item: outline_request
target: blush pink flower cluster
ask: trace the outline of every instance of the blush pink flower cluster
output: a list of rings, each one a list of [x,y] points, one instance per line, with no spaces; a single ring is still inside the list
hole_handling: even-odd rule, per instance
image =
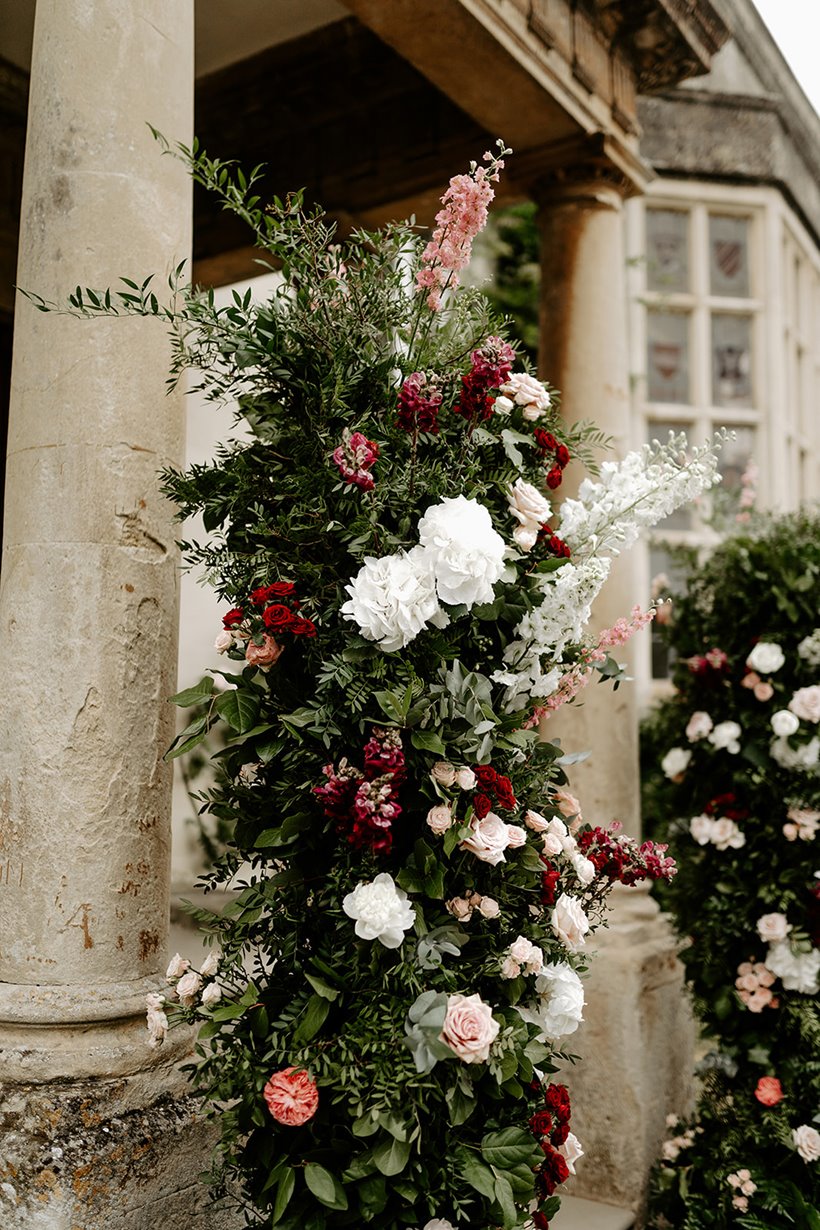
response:
[[[417,275],[417,287],[427,291],[427,304],[434,312],[440,308],[442,292],[446,288],[454,288],[458,285],[460,272],[469,264],[473,241],[485,226],[488,218],[488,208],[495,195],[492,183],[497,180],[504,166],[503,155],[509,153],[502,145],[498,157],[488,151],[483,154],[487,167],[472,164],[470,173],[454,176],[441,200],[443,208],[436,214],[436,229],[422,256],[422,266]]]
[[[751,1012],[760,1013],[765,1007],[777,1008],[779,1004],[770,989],[776,978],[762,962],[743,962],[738,967],[735,987],[741,1000]]]

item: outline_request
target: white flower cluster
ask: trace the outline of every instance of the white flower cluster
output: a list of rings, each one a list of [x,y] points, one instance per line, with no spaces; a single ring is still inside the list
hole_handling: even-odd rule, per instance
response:
[[[700,845],[714,844],[721,852],[730,849],[741,849],[746,843],[746,837],[733,820],[723,817],[715,819],[705,814],[690,819],[690,833],[696,842]]]
[[[592,882],[596,875],[594,863],[578,850],[576,839],[569,831],[565,823],[556,816],[548,820],[538,812],[531,809],[524,814],[524,825],[533,831],[542,835],[544,854],[549,858],[563,856],[568,860],[581,884],[586,887]],[[577,805],[577,801],[573,799],[573,803]]]
[[[525,373],[512,373],[505,384],[501,386],[500,393],[493,404],[494,412],[508,415],[516,405],[521,406],[524,419],[534,421],[542,417],[550,407],[551,401],[549,393],[543,384],[533,377]]]
[[[526,1021],[536,1025],[547,1039],[554,1042],[575,1032],[582,1020],[585,1001],[583,985],[577,973],[566,963],[554,962],[544,966],[535,981],[536,1000],[532,1004],[517,1007],[518,1014]]]
[[[507,686],[503,705],[508,712],[523,708],[529,697],[546,698],[558,689],[562,673],[558,666],[568,645],[580,642],[590,617],[590,606],[608,577],[612,558],[633,544],[643,528],[650,527],[718,481],[717,459],[712,446],[697,450],[687,459],[680,456],[687,443],[684,435],[671,435],[668,444],[647,445],[618,462],[604,462],[599,480],[585,479],[576,499],[564,499],[560,511],[560,521],[555,532],[571,547],[573,559],[553,572],[539,575],[542,603],[525,615],[504,655],[506,669],[492,675],[494,681]],[[516,531],[516,541],[533,528],[534,518]]]
[[[344,618],[356,622],[364,638],[377,642],[385,652],[393,652],[407,645],[429,624],[444,628],[449,619],[440,604],[472,606],[492,601],[494,585],[500,580],[504,569],[505,542],[494,529],[488,509],[474,500],[459,496],[429,507],[418,524],[419,545],[408,551],[377,558],[368,556],[356,577],[345,587],[350,597],[340,610]]]
[[[820,666],[820,628],[817,628],[808,636],[801,641],[797,648],[797,652],[800,658],[807,662],[810,666]]]
[[[681,456],[687,445],[686,436],[670,434],[667,444],[655,442],[629,454],[620,462],[604,462],[598,480],[585,479],[579,489],[578,498],[563,500],[557,533],[572,549],[574,556],[606,553],[615,556],[636,542],[642,528],[653,526],[684,504],[691,501],[719,481],[716,455],[712,446],[694,450],[688,459]]]
[[[782,981],[783,987],[787,990],[793,990],[806,995],[814,995],[818,992],[820,980],[820,950],[814,948],[809,951],[802,951],[793,947],[787,939],[770,944],[764,962],[767,969]]]
[[[771,756],[782,768],[805,772],[810,772],[815,770],[820,760],[820,738],[814,736],[809,742],[793,749],[788,741],[787,737],[780,737],[773,740],[769,749]]]
[[[718,750],[724,749],[731,754],[739,754],[741,746],[739,741],[742,733],[740,725],[733,721],[727,720],[716,725],[708,735],[708,741]]]

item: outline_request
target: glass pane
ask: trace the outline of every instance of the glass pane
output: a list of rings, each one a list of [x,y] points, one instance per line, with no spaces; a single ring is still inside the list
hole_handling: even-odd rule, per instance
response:
[[[650,290],[670,292],[687,291],[689,287],[688,263],[688,214],[680,211],[648,209],[646,217],[647,267],[647,285]]]
[[[725,491],[739,493],[744,486],[751,492],[756,485],[756,474],[753,468],[749,470],[749,464],[753,459],[755,450],[756,430],[753,426],[738,426],[730,424],[716,424],[716,429],[720,430],[723,426],[736,437],[725,440],[718,455],[719,469],[722,476],[722,486]]]
[[[668,439],[670,431],[676,433],[685,432],[691,441],[692,429],[692,423],[688,421],[665,421],[650,419],[647,423],[647,442],[652,443],[655,439],[665,444]],[[692,509],[688,505],[680,508],[658,523],[658,530],[689,530],[692,525]]]
[[[714,313],[712,318],[713,386],[713,404],[734,407],[751,407],[753,403],[751,351],[751,317]]]
[[[651,546],[650,551],[650,568],[652,580],[652,598],[665,597],[670,589],[679,595],[683,586],[684,570],[679,562],[662,546]],[[670,677],[674,659],[674,651],[664,643],[657,625],[657,617],[652,626],[651,661],[651,678],[659,680],[664,680]],[[673,618],[674,608],[664,604],[661,608],[661,622]]]
[[[655,402],[686,403],[690,402],[689,383],[689,318],[687,314],[649,310],[647,314],[648,351],[647,358],[647,378],[648,400]]]
[[[711,215],[709,221],[710,263],[710,286],[712,295],[748,297],[750,292],[748,260],[748,219],[734,217]]]

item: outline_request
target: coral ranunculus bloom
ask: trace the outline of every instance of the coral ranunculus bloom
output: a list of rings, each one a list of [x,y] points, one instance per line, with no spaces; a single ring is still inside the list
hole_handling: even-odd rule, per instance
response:
[[[319,1100],[318,1088],[305,1071],[289,1067],[271,1076],[264,1088],[263,1094],[269,1110],[274,1119],[287,1126],[301,1126],[315,1114]]]
[[[769,1107],[777,1105],[782,1099],[784,1095],[779,1079],[769,1076],[765,1076],[760,1078],[755,1090],[755,1098],[763,1105]]]

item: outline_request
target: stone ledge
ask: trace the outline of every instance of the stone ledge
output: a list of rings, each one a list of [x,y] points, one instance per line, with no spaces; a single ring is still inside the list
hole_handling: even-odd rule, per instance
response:
[[[556,1230],[633,1230],[635,1214],[631,1211],[620,1207],[575,1197],[569,1196],[562,1198],[560,1211],[550,1224]]]

